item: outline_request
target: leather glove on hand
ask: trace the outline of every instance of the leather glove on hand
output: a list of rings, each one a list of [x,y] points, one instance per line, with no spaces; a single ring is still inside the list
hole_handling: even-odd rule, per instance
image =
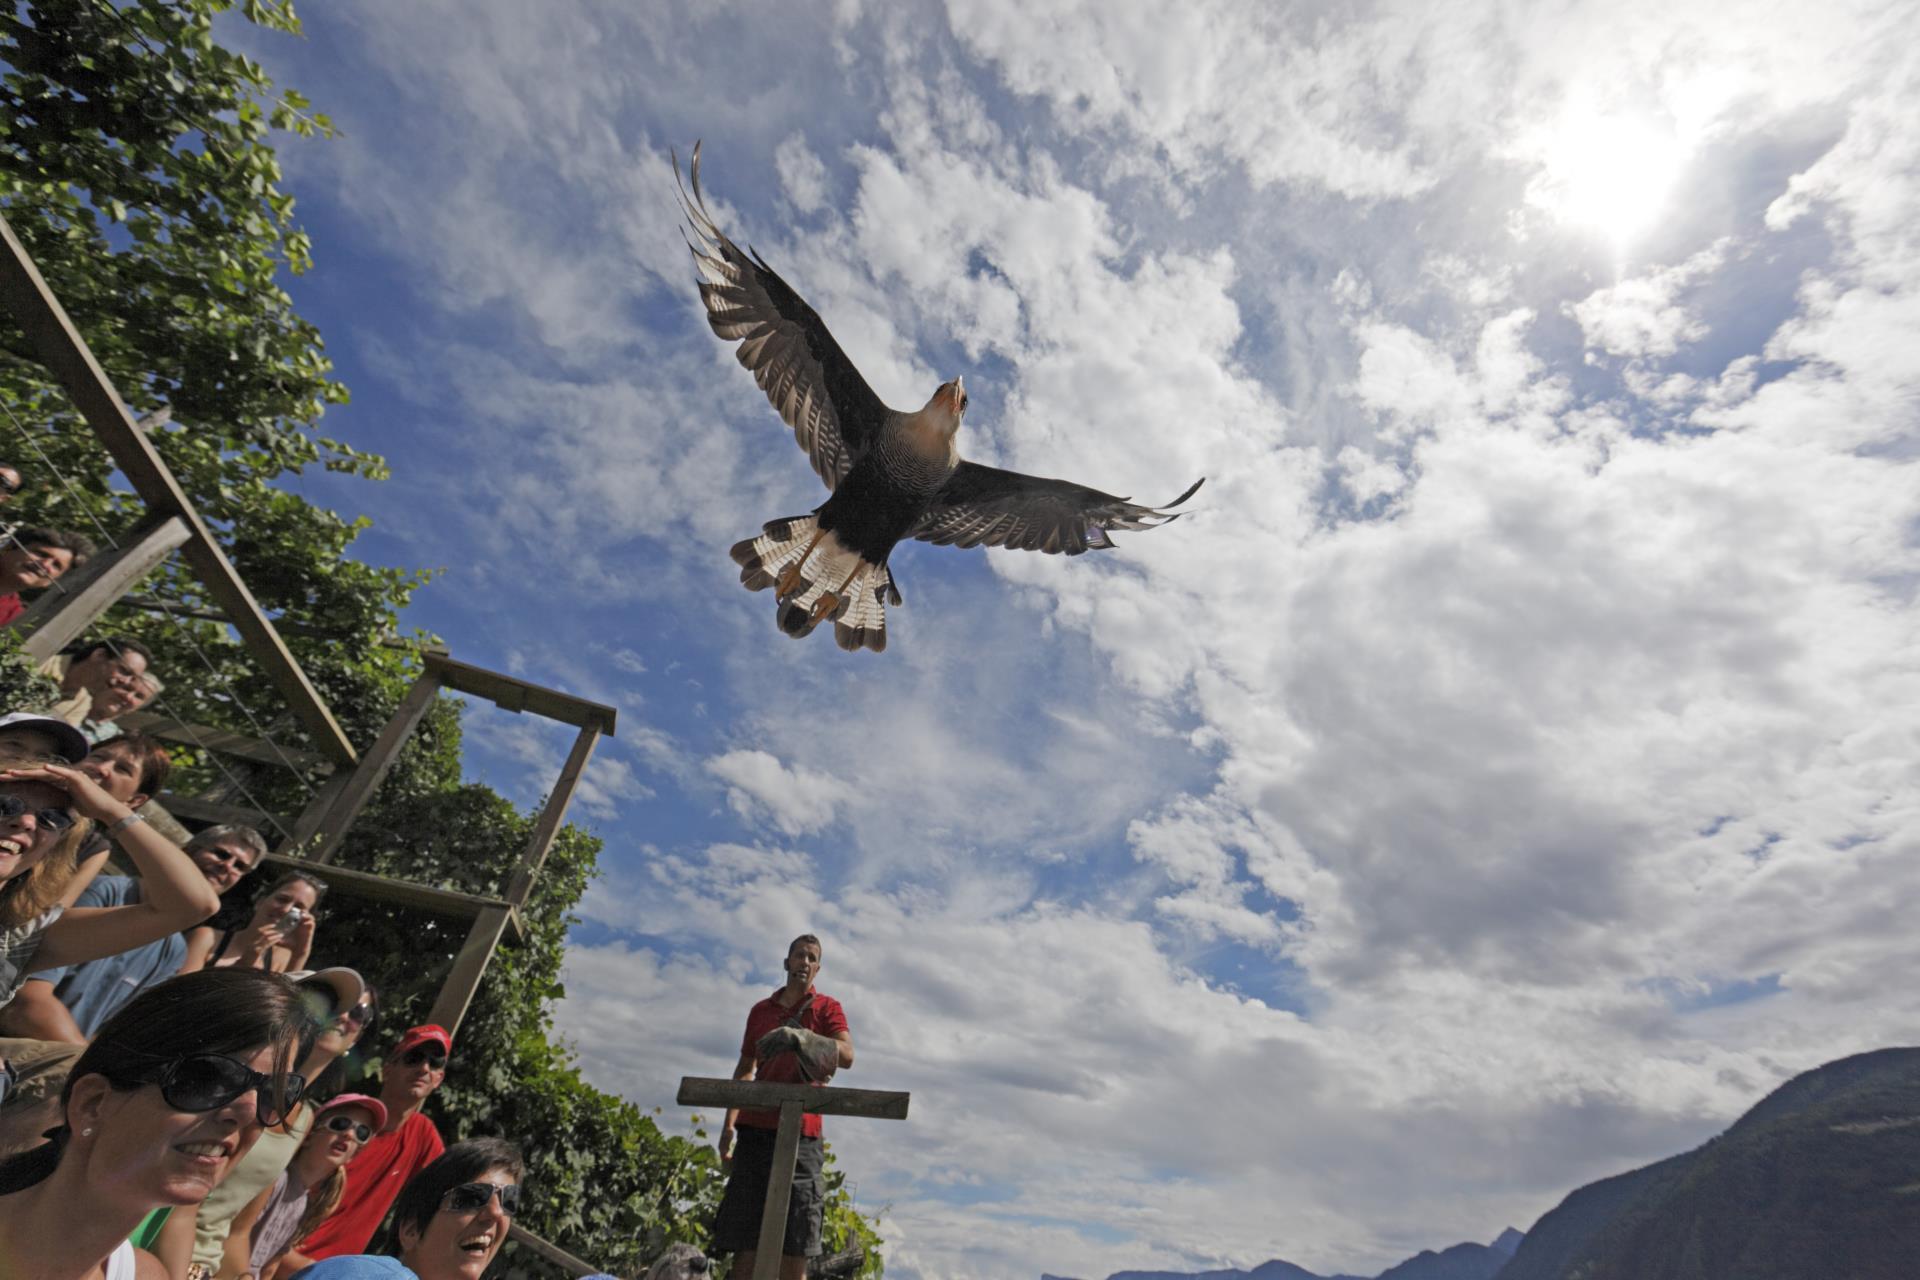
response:
[[[795,1027],[783,1026],[768,1033],[756,1043],[756,1051],[760,1057],[767,1058],[782,1052],[794,1052],[799,1056],[802,1076],[809,1081],[823,1081],[831,1077],[838,1068],[839,1042],[835,1039]]]

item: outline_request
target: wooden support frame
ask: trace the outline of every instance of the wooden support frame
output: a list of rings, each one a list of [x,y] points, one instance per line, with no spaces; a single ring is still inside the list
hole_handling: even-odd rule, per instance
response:
[[[277,745],[230,730],[182,722],[152,712],[136,711],[121,715],[116,722],[127,729],[170,742],[210,749],[256,762],[331,775],[337,769],[333,761],[315,753]]]
[[[292,710],[322,751],[341,763],[353,764],[358,756],[331,713],[150,442],[127,411],[127,407],[6,220],[0,216],[0,300],[153,515],[179,518],[191,535],[180,548],[208,593],[225,609],[247,646],[261,661]]]
[[[581,1259],[576,1256],[527,1230],[516,1222],[509,1224],[508,1239],[552,1264],[567,1270],[577,1277],[603,1273],[602,1269]]]
[[[399,753],[433,704],[442,682],[431,668],[418,677],[389,722],[318,823],[314,838],[318,843],[306,854],[313,862],[326,863],[332,859],[349,830],[395,762]]]
[[[533,883],[564,822],[566,812],[600,735],[597,725],[590,724],[580,730],[560,775],[548,797],[538,818],[527,849],[509,882],[505,899],[517,906],[524,906],[530,895]]]
[[[709,1106],[763,1110],[777,1108],[779,1119],[751,1280],[775,1280],[779,1273],[797,1153],[805,1114],[834,1114],[883,1119],[906,1120],[910,1102],[910,1093],[716,1078],[683,1077],[675,1099],[682,1106]]]
[[[61,580],[56,588],[44,592],[15,624],[27,637],[21,649],[37,665],[47,662],[83,633],[121,597],[191,538],[191,531],[177,515],[152,516],[128,535],[119,548],[95,555],[79,572]]]
[[[503,904],[482,909],[475,917],[467,938],[433,1006],[427,1022],[446,1028],[450,1035],[456,1032],[477,990],[494,953],[516,911],[511,905]]]

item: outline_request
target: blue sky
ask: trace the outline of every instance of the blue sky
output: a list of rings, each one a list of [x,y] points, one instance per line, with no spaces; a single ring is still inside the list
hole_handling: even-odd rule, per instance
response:
[[[845,1083],[915,1092],[910,1123],[832,1125],[833,1140],[903,1277],[1021,1277],[1289,1260],[1349,1272],[1530,1222],[1573,1186],[1698,1142],[1795,1070],[1911,1035],[1918,942],[1896,905],[1920,892],[1915,422],[1920,363],[1916,22],[1909,6],[1778,4],[1730,25],[1711,6],[1664,3],[1297,6],[1123,3],[513,4],[308,5],[304,40],[241,38],[342,128],[283,156],[319,266],[295,287],[355,394],[325,429],[393,462],[384,486],[311,478],[308,493],[375,519],[363,556],[444,570],[412,610],[462,657],[619,705],[622,729],[597,760],[577,813],[607,840],[606,874],[585,902],[560,1019],[596,1083],[668,1112],[679,1076],[722,1072],[789,935],[824,935],[823,988],[847,1002],[860,1054]],[[699,315],[666,154],[699,138],[713,211],[814,303],[884,400],[913,408],[955,373],[968,380],[967,454],[1160,502],[1207,475],[1192,517],[1079,560],[910,547],[884,656],[780,637],[768,598],[740,590],[728,545],[823,498],[789,434]],[[530,802],[558,770],[565,732],[479,710],[470,719],[470,766]]]

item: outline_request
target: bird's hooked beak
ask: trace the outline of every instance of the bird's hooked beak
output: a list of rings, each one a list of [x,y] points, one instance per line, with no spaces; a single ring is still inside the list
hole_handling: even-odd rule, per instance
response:
[[[964,413],[968,405],[968,398],[963,387],[963,377],[957,375],[954,380],[944,388],[946,392],[950,410],[956,419],[960,418]]]

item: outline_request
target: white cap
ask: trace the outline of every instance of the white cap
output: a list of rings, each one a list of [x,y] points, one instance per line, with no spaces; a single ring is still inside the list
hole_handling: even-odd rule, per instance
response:
[[[0,728],[17,727],[31,728],[45,733],[54,738],[58,751],[71,763],[78,763],[85,758],[91,746],[79,729],[65,721],[42,714],[27,712],[14,712],[0,716]]]

